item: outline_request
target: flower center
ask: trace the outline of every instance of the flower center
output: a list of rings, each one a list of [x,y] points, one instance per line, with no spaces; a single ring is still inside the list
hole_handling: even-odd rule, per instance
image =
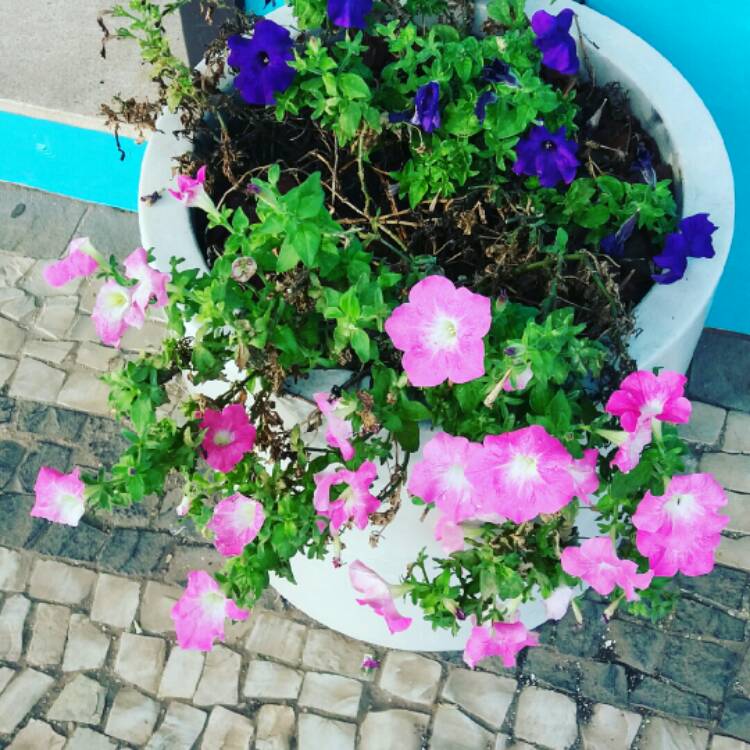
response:
[[[642,409],[642,414],[646,415],[651,416],[659,414],[663,411],[664,405],[664,400],[662,399],[654,398],[645,403]]]
[[[699,506],[693,494],[675,494],[664,504],[664,509],[672,518],[683,519],[687,519],[694,515]]]
[[[535,456],[531,456],[524,454],[516,454],[511,461],[510,466],[510,473],[513,479],[520,481],[526,481],[538,478],[537,459]]]
[[[113,290],[108,296],[106,302],[106,307],[112,311],[118,311],[128,307],[129,303],[129,296],[123,292],[118,290]]]
[[[350,512],[355,504],[357,499],[355,494],[350,486],[347,486],[345,490],[340,494],[338,499],[344,501],[344,507],[348,513]]]
[[[251,502],[243,502],[240,507],[240,516],[242,523],[248,527],[252,526],[255,520],[256,510],[255,504]]]
[[[234,440],[234,434],[230,430],[224,429],[220,429],[215,433],[214,438],[214,444],[221,447],[230,445]]]
[[[545,140],[542,144],[543,149],[547,151],[552,151],[556,149],[556,146],[554,142],[550,140]]]
[[[450,349],[454,348],[458,340],[458,322],[454,319],[444,315],[441,315],[434,321],[428,336],[428,340],[432,349]]]
[[[463,489],[467,483],[464,467],[459,464],[454,464],[444,473],[444,481],[447,488],[454,490]]]
[[[259,60],[262,65],[268,65],[270,62],[270,58],[267,52],[265,51],[261,51],[258,55]]]
[[[64,492],[59,495],[58,499],[60,506],[63,506],[66,510],[70,510],[77,509],[80,504],[80,499],[78,496],[71,493]]]
[[[226,602],[226,598],[221,591],[210,591],[203,594],[202,598],[202,602],[204,610],[215,615],[223,614],[225,609]]]

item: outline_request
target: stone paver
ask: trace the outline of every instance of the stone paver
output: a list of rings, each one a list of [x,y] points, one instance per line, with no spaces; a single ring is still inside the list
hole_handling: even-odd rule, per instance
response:
[[[467,712],[475,716],[496,730],[501,728],[513,699],[516,688],[515,680],[486,673],[462,669],[456,669],[451,671],[442,692],[442,698],[458,705]]]
[[[731,453],[750,453],[750,414],[737,411],[730,411],[727,418],[726,426],[722,443],[722,450]]]
[[[491,734],[466,716],[454,706],[444,705],[439,705],[435,713],[430,744],[431,750],[491,750],[494,740]]]
[[[9,394],[14,397],[43,402],[54,403],[65,379],[65,372],[28,357],[24,357],[20,362],[11,382]]]
[[[0,591],[11,592],[21,592],[25,590],[29,572],[28,559],[19,552],[4,548],[0,548]]]
[[[745,743],[730,737],[716,735],[712,738],[710,750],[750,750],[750,744]]]
[[[131,688],[122,688],[116,695],[106,723],[105,733],[113,737],[137,745],[144,745],[151,736],[159,714],[159,704],[135,690]]]
[[[726,410],[697,401],[693,403],[693,409],[688,424],[678,426],[679,434],[687,441],[710,447],[714,447],[720,439],[726,416]]]
[[[50,720],[65,722],[69,721],[84,724],[98,724],[101,720],[105,705],[106,693],[106,688],[95,680],[78,673],[64,688],[52,705],[47,715]]]
[[[718,563],[743,570],[750,570],[750,537],[734,538],[724,537],[716,553],[716,560]]]
[[[172,698],[188,700],[192,699],[202,673],[205,656],[201,652],[181,649],[175,645],[171,651],[159,685],[158,694],[159,699]]]
[[[302,657],[302,665],[305,669],[330,672],[356,678],[362,678],[361,663],[369,651],[363,644],[326,629],[311,629],[308,633]]]
[[[78,727],[73,734],[65,747],[65,750],[116,750],[117,744],[102,734],[88,728],[82,727]]]
[[[268,661],[258,660],[252,660],[249,664],[243,689],[243,694],[246,698],[262,700],[294,700],[298,697],[302,683],[303,674],[291,668]]]
[[[195,704],[201,706],[212,706],[217,704],[234,705],[238,704],[238,687],[241,664],[241,658],[239,654],[222,646],[215,646],[212,651],[207,654],[203,671],[193,698]]]
[[[55,340],[64,339],[66,333],[75,319],[79,299],[75,296],[57,296],[46,299],[35,321],[34,332],[43,337]]]
[[[640,715],[603,704],[597,704],[593,709],[590,721],[581,727],[583,750],[629,750],[640,726],[642,720]]]
[[[70,622],[62,668],[64,672],[95,670],[99,669],[103,666],[110,647],[110,637],[84,615],[73,613]]]
[[[128,629],[135,617],[139,602],[140,586],[138,582],[123,578],[102,573],[97,579],[91,611],[91,619],[115,628]]]
[[[299,699],[300,706],[336,716],[353,719],[357,717],[362,691],[362,685],[359,681],[340,676],[311,672],[306,674]]]
[[[32,340],[27,341],[23,349],[22,354],[29,357],[53,364],[60,365],[70,353],[75,346],[73,342],[59,341],[50,341]]]
[[[190,706],[175,702],[169,705],[165,716],[156,732],[152,736],[146,746],[146,750],[181,750],[192,747],[200,735],[206,722],[206,713]]]
[[[174,624],[170,614],[172,607],[182,594],[182,590],[178,587],[150,581],[145,584],[139,619],[140,626],[146,631],[159,634],[174,632]]]
[[[544,745],[554,750],[568,750],[573,744],[577,737],[576,704],[566,696],[552,691],[528,686],[520,694],[514,728],[516,735],[527,741]]]
[[[10,662],[14,662],[19,660],[23,650],[23,629],[31,604],[27,598],[21,595],[16,595],[6,599],[0,611],[0,658]]]
[[[18,353],[22,347],[25,338],[23,328],[12,322],[0,317],[0,354],[5,355],[14,355]]]
[[[750,495],[745,495],[729,491],[727,491],[728,503],[726,507],[722,509],[722,513],[728,515],[730,519],[730,524],[726,527],[727,531],[735,532],[750,536]]]
[[[43,666],[59,664],[66,641],[70,612],[66,607],[43,603],[39,603],[36,608],[33,620],[33,631],[26,657],[28,662],[34,666]]]
[[[254,734],[254,728],[252,722],[245,716],[228,710],[221,706],[217,706],[211,711],[201,745],[201,750],[249,750]]]
[[[59,392],[57,402],[64,406],[97,414],[108,414],[110,410],[108,404],[108,387],[94,374],[83,371],[74,371],[68,377],[65,383]]]
[[[156,693],[158,688],[166,655],[166,642],[159,638],[129,633],[123,633],[120,638],[114,669],[119,677],[149,693]]]
[[[17,361],[6,357],[0,356],[0,388],[2,388],[10,379],[17,366]]]
[[[393,709],[384,711],[372,711],[367,714],[361,726],[360,734],[359,750],[390,750],[397,747],[401,750],[422,750],[427,727],[429,723],[429,715],[401,709]]]
[[[298,750],[318,750],[322,748],[329,750],[355,750],[356,725],[335,720],[323,718],[314,714],[300,714],[298,725]]]
[[[33,568],[29,585],[29,593],[32,597],[57,603],[73,605],[80,605],[87,599],[92,589],[96,574],[89,570],[50,560],[38,560]]]
[[[441,674],[441,666],[438,662],[416,654],[405,652],[393,651],[388,653],[382,665],[379,686],[392,695],[406,702],[426,706],[432,705],[437,695],[438,685]]]
[[[301,662],[307,628],[299,623],[278,616],[270,613],[263,613],[256,618],[253,627],[246,642],[246,647],[248,651],[276,659],[292,666],[298,666]]]
[[[700,462],[700,471],[712,473],[721,484],[727,489],[750,494],[750,455],[719,453],[708,453],[703,455]]]
[[[0,734],[11,734],[22,721],[40,699],[44,696],[54,683],[54,678],[32,669],[26,669],[15,676],[4,690],[0,696]]]
[[[58,733],[47,723],[32,718],[26,725],[26,726],[17,733],[7,750],[62,750],[66,742],[66,738]]]
[[[641,750],[707,750],[709,733],[705,730],[697,728],[688,728],[682,725],[656,716],[644,728],[641,739]]]
[[[290,706],[271,704],[265,704],[259,710],[256,721],[256,750],[288,750],[290,743],[295,731],[295,712]]]

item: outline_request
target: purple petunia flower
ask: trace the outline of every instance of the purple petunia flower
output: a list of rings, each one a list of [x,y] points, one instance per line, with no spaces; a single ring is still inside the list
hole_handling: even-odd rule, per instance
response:
[[[481,73],[481,78],[488,83],[505,83],[512,86],[518,86],[518,79],[512,74],[509,64],[499,59],[493,59],[490,64],[484,66]]]
[[[553,134],[543,126],[534,126],[526,137],[519,142],[516,148],[517,159],[513,166],[514,173],[539,177],[540,183],[543,187],[553,187],[561,181],[569,185],[574,179],[580,163],[576,156],[578,144],[566,138],[566,132],[563,126]]]
[[[636,152],[636,158],[632,166],[632,171],[640,173],[646,183],[653,188],[656,186],[657,177],[653,166],[652,155],[646,146],[639,141]]]
[[[475,113],[480,122],[483,123],[486,116],[486,107],[491,104],[497,102],[498,96],[492,91],[486,91],[480,95],[475,106]]]
[[[251,104],[262,105],[276,104],[276,94],[284,92],[291,84],[296,74],[295,70],[287,64],[295,58],[292,51],[292,41],[289,31],[271,20],[261,19],[256,22],[253,37],[249,39],[238,35],[228,38],[229,53],[228,65],[239,70],[234,82],[235,87],[239,90],[244,100]]]
[[[413,115],[409,112],[402,112],[390,113],[388,117],[390,123],[407,122],[419,126],[425,133],[430,133],[440,127],[441,119],[439,108],[439,84],[433,81],[419,87],[415,96],[415,109]]]
[[[638,215],[637,211],[623,223],[615,233],[608,235],[601,240],[600,246],[603,253],[618,258],[623,256],[625,248],[625,244],[632,235],[637,223]]]
[[[569,33],[574,15],[573,10],[565,8],[556,17],[542,10],[538,11],[532,16],[531,25],[536,37],[534,44],[542,53],[542,64],[565,75],[575,75],[579,69],[579,61],[577,55],[575,41]]]
[[[349,28],[366,29],[365,17],[371,12],[373,4],[373,0],[328,0],[327,5],[327,13],[332,23],[336,26],[343,28]]]
[[[702,258],[710,258],[715,255],[711,235],[719,228],[709,221],[707,213],[701,213],[682,219],[679,223],[677,232],[667,235],[662,252],[653,258],[654,263],[661,268],[666,270],[666,273],[652,275],[652,279],[657,283],[664,284],[670,284],[682,278],[687,268],[687,257]]]

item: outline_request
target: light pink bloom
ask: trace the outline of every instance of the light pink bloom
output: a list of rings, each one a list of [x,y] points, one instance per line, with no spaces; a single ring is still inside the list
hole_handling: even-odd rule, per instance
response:
[[[502,389],[507,392],[511,392],[525,389],[533,377],[533,372],[531,366],[527,366],[524,370],[517,374],[511,373],[503,380]]]
[[[191,505],[191,499],[187,496],[183,496],[180,502],[175,509],[176,514],[180,517],[183,517],[187,515],[190,509]]]
[[[108,280],[101,288],[97,295],[92,315],[92,320],[97,333],[104,344],[119,347],[121,339],[128,327],[141,328],[144,322],[144,316],[142,311],[138,306],[133,304],[131,290],[120,285],[115,280]]]
[[[553,437],[541,426],[534,425],[494,436],[485,437],[483,451],[470,464],[467,471],[468,478],[482,490],[484,508],[494,511],[516,523],[528,521],[540,514],[548,514],[557,512],[571,501],[577,490],[571,472],[572,458],[560,441]]]
[[[326,440],[328,445],[339,449],[344,460],[349,461],[354,457],[355,451],[350,441],[353,435],[352,425],[345,417],[349,411],[341,406],[341,399],[330,401],[330,394],[320,392],[313,395],[318,408],[327,421]]]
[[[435,386],[448,379],[455,383],[465,383],[484,375],[484,337],[489,330],[491,322],[491,304],[488,298],[471,292],[466,288],[456,288],[450,280],[441,276],[429,276],[413,286],[409,294],[409,302],[398,306],[385,322],[385,329],[396,348],[404,352],[402,364],[410,382],[416,386]]]
[[[178,645],[183,649],[211,651],[215,638],[223,642],[225,635],[224,631],[226,618],[243,621],[249,616],[249,611],[241,609],[221,591],[218,583],[206,571],[190,571],[188,575],[186,590],[172,608],[171,613],[175,626]]]
[[[463,437],[455,437],[440,431],[424,445],[422,457],[411,470],[407,486],[408,491],[422,499],[426,503],[435,503],[436,507],[455,523],[475,517],[479,514],[481,507],[478,489],[467,477],[466,470],[471,460],[477,460],[483,453],[482,446]]]
[[[448,554],[458,551],[462,551],[465,547],[465,538],[462,526],[452,521],[449,516],[441,515],[436,524],[434,531],[435,539],[440,542],[444,552]]]
[[[573,479],[574,485],[574,491],[580,502],[586,505],[591,505],[593,501],[592,495],[596,492],[600,485],[600,481],[597,471],[598,450],[593,449],[584,450],[584,456],[580,459],[573,459],[570,468],[570,473]]]
[[[561,566],[566,573],[578,577],[590,585],[598,594],[609,595],[617,585],[624,591],[628,602],[638,598],[635,589],[644,589],[649,586],[654,574],[652,570],[642,574],[637,574],[637,566],[635,562],[618,558],[612,540],[608,535],[584,540],[580,547],[566,547],[561,554]]]
[[[349,564],[349,575],[353,588],[364,597],[357,600],[358,604],[370,606],[376,613],[384,618],[389,631],[393,634],[407,629],[412,622],[411,618],[404,617],[397,611],[391,586],[375,572],[358,560]]]
[[[559,620],[563,618],[569,607],[575,593],[574,589],[563,585],[555,589],[549,597],[543,600],[547,619]]]
[[[133,304],[138,306],[143,313],[153,299],[154,307],[159,308],[166,306],[168,299],[166,289],[166,285],[172,277],[167,273],[162,273],[151,267],[148,262],[147,251],[143,248],[137,248],[124,261],[125,274],[127,278],[139,281],[132,291],[132,298]]]
[[[232,404],[225,407],[220,411],[207,409],[202,416],[200,428],[207,431],[203,440],[202,445],[206,461],[213,469],[223,472],[230,472],[241,461],[245,454],[253,450],[256,437],[256,428],[250,424],[245,407],[241,404]]]
[[[42,518],[52,522],[73,526],[77,526],[84,513],[85,507],[84,496],[85,486],[80,477],[80,470],[77,466],[70,474],[64,474],[54,468],[45,466],[40,469],[35,484],[35,502],[29,514],[33,517]]]
[[[714,552],[720,541],[720,532],[729,523],[729,517],[719,514],[717,510],[727,504],[727,499],[723,489],[709,473],[673,476],[662,496],[656,496],[647,491],[632,518],[636,530],[636,547],[648,559],[651,568],[656,576],[674,576],[678,571],[688,576],[697,576],[709,573],[714,568]]]
[[[329,518],[332,531],[336,532],[352,518],[358,528],[363,529],[367,526],[369,515],[378,509],[381,501],[370,493],[370,488],[377,475],[377,468],[372,461],[366,461],[355,471],[344,469],[332,472],[323,472],[313,475],[316,486],[314,494],[314,508],[322,515]],[[348,485],[334,501],[330,500],[331,487],[340,484]]]
[[[60,260],[54,262],[44,268],[43,277],[48,284],[54,287],[59,287],[76,278],[87,276],[95,272],[98,267],[101,256],[87,237],[73,239],[68,246],[66,256]]]
[[[638,371],[627,376],[622,382],[619,389],[612,394],[607,402],[606,409],[608,413],[619,417],[623,429],[629,432],[636,432],[639,424],[646,420],[656,419],[673,423],[688,423],[691,412],[691,403],[683,396],[686,376],[670,371],[663,371],[658,375],[645,371]]]
[[[228,557],[240,555],[246,546],[256,538],[265,520],[263,505],[257,501],[237,493],[218,503],[211,519],[205,526],[215,532],[214,545],[223,556]]]
[[[635,431],[631,433],[630,432],[620,433],[619,437],[615,439],[615,443],[619,445],[618,449],[611,463],[615,467],[624,473],[628,473],[638,465],[642,453],[644,449],[652,440],[651,422],[647,420],[638,424]]]
[[[472,669],[483,659],[495,656],[499,656],[507,669],[515,666],[517,654],[527,646],[531,647],[539,645],[539,638],[537,634],[528,630],[521,621],[515,622],[496,622],[488,626],[474,626],[464,649],[463,657],[466,664]]]
[[[177,190],[169,189],[169,193],[178,200],[188,207],[197,207],[209,213],[214,213],[216,209],[215,205],[206,192],[204,185],[206,177],[206,166],[204,165],[198,169],[195,178],[181,174],[177,176]]]

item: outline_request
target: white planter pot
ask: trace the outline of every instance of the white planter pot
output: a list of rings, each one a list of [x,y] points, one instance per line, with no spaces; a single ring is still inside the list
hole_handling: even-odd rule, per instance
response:
[[[734,199],[733,176],[722,137],[701,99],[675,68],[655,50],[626,29],[593,10],[569,1],[527,0],[528,13],[544,7],[555,14],[565,7],[575,9],[589,59],[600,84],[617,80],[629,94],[632,110],[655,140],[664,159],[673,167],[683,217],[706,211],[719,229],[714,235],[715,259],[690,261],[685,278],[671,286],[654,286],[635,310],[638,333],[631,338],[630,350],[641,369],[659,366],[686,372],[729,253],[734,223]],[[298,586],[276,578],[273,586],[294,605],[323,624],[352,637],[393,648],[432,651],[462,649],[470,627],[467,622],[457,636],[431,629],[414,606],[404,603],[398,607],[415,621],[407,631],[391,636],[381,618],[356,603],[345,566],[335,570],[330,559],[314,562],[298,556],[292,563]],[[396,582],[422,546],[438,558],[442,553],[433,536],[435,513],[420,523],[421,510],[406,499],[376,548],[369,545],[369,531],[352,530],[345,535],[344,563],[359,559],[390,581]],[[170,256],[185,258],[184,266],[207,270],[189,221],[189,211],[167,195],[152,205],[140,202],[139,219],[143,245],[154,249],[159,267],[168,268]],[[167,187],[176,157],[191,147],[171,134],[180,127],[178,117],[166,114],[159,121],[160,131],[151,137],[144,160],[139,188],[141,196]],[[535,601],[521,607],[521,618],[531,628],[545,621],[541,603]],[[286,420],[299,421],[310,407],[300,400],[285,399]],[[596,533],[591,512],[584,512],[578,522],[584,536]],[[288,10],[283,8],[268,15],[281,23],[289,23]],[[318,383],[304,383],[304,396],[321,389]]]

